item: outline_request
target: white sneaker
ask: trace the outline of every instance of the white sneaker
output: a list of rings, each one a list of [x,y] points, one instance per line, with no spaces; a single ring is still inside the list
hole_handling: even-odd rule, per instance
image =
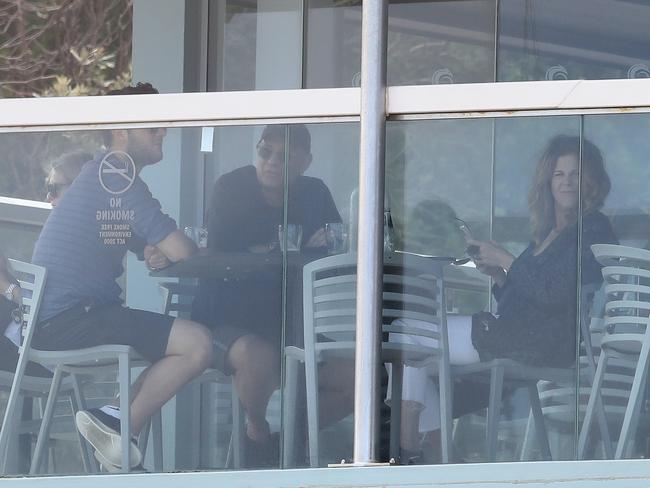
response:
[[[104,470],[109,473],[122,473],[122,468],[111,463],[103,457],[99,451],[94,451],[94,456]],[[141,464],[140,465],[130,468],[130,473],[147,473],[148,471],[143,468]]]
[[[117,429],[109,426],[97,417],[104,419],[109,416],[98,410],[91,411],[78,411],[75,417],[76,425],[82,436],[97,450],[96,457],[98,453],[105,462],[99,461],[108,469],[108,465],[112,465],[120,469],[122,465],[121,452],[121,435]],[[130,467],[138,466],[142,461],[142,455],[136,444],[132,439],[130,449]],[[111,422],[116,422],[119,427],[119,419],[112,418]]]

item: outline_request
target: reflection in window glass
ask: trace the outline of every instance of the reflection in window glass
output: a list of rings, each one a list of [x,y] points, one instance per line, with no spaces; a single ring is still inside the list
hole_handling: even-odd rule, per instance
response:
[[[650,35],[647,28],[647,20],[650,15],[650,1],[608,0],[576,0],[569,2],[561,0],[502,0],[499,6],[498,81],[582,79],[646,78],[650,76],[650,58],[647,47],[650,43]]]
[[[147,391],[175,399],[173,410],[163,407],[163,434],[173,453],[164,466],[154,465],[155,457],[142,460],[146,469],[224,469],[237,417],[247,420],[242,439],[231,447],[238,450],[235,468],[247,469],[323,465],[351,456],[354,344],[346,339],[334,358],[324,352],[305,360],[305,329],[311,325],[321,340],[320,322],[303,320],[303,267],[341,259],[354,268],[356,258],[349,244],[356,229],[351,218],[358,181],[358,123],[254,126],[215,129],[214,146],[199,153],[199,128],[140,127],[90,132],[88,143],[96,153],[80,151],[81,163],[69,157],[47,187],[54,206],[37,240],[32,261],[49,269],[40,318],[53,325],[37,331],[34,340],[39,349],[56,350],[127,343],[158,365],[175,335],[168,328],[182,327],[194,353],[180,365],[168,361],[164,384],[145,384],[135,398],[145,409],[131,414],[132,432],[139,433],[149,413]],[[28,220],[22,223],[1,223],[5,238],[1,249],[9,258],[31,259],[26,253],[38,229]],[[107,371],[86,380],[83,393],[99,406],[116,402],[115,374]],[[80,415],[81,432],[91,438],[95,417],[116,426],[119,422],[109,408]],[[71,412],[61,412],[70,441],[56,443],[54,456],[59,458],[77,447]],[[81,472],[81,459],[70,455],[66,462],[45,468],[60,474]],[[88,333],[88,328],[104,322],[107,313],[123,314],[124,336],[113,318],[102,334]],[[307,405],[317,407],[317,435],[308,436],[304,423]],[[306,394],[304,369],[317,370],[317,396]],[[100,462],[112,470],[121,462],[119,451],[107,450]],[[50,132],[64,140],[82,140],[85,132]],[[23,135],[4,134],[4,149],[25,140]],[[11,467],[10,472],[23,472],[30,455],[27,449],[21,464]],[[200,435],[179,435],[180,431],[189,432],[200,418]],[[283,376],[285,351],[294,369]],[[78,326],[80,334],[66,334],[63,326],[68,327]],[[189,384],[209,366],[217,369]],[[354,321],[348,322],[347,337],[354,334]],[[83,321],[86,313],[96,314],[91,324]],[[136,310],[150,312],[132,322]],[[179,162],[180,146],[185,146],[182,168]],[[291,393],[292,402],[283,402],[284,391]],[[75,313],[87,299],[92,305]],[[179,325],[175,317],[193,320]],[[327,337],[327,349],[338,338]],[[239,401],[231,404],[233,388]],[[120,301],[132,311],[124,313]]]
[[[592,355],[581,357],[580,379],[582,385],[580,399],[581,428],[578,455],[583,459],[622,458],[644,458],[648,456],[647,403],[647,388],[642,387],[639,395],[633,397],[631,390],[633,383],[645,384],[646,378],[633,376],[647,368],[647,360],[637,354],[647,326],[648,288],[647,270],[650,266],[650,254],[647,250],[650,234],[648,211],[650,200],[645,186],[648,176],[647,154],[650,146],[645,135],[650,127],[650,119],[646,114],[630,115],[584,116],[584,135],[601,148],[611,178],[612,190],[603,210],[611,219],[622,246],[596,254],[603,263],[611,266],[602,269],[606,284],[616,286],[594,291],[591,301],[590,334]],[[600,384],[594,381],[597,367],[602,373]],[[632,421],[622,430],[624,417]],[[604,254],[621,258],[608,261]],[[583,222],[583,236],[587,231],[587,223]],[[621,307],[612,307],[612,303],[621,303]],[[595,400],[600,395],[600,406]],[[603,329],[603,316],[606,321]]]
[[[107,85],[127,82],[131,79],[132,0],[118,0],[110,2],[31,2],[28,6],[17,0],[6,0],[3,4],[0,14],[2,56],[0,60],[0,69],[3,81],[0,87],[0,98],[9,97],[60,96],[98,95],[104,92]]]
[[[210,44],[217,49],[210,53],[209,90],[216,91],[281,89],[292,89],[301,88],[302,72],[302,12],[300,0],[285,0],[269,2],[262,2],[246,0],[212,0],[210,4],[211,38],[216,38],[216,43]]]
[[[101,146],[101,136],[96,132],[52,132],[13,134],[0,134],[0,146],[3,150],[0,154],[0,170],[4,176],[0,179],[0,195],[2,196],[32,200],[45,200],[47,196],[46,180],[53,166],[59,164],[62,157],[67,157],[72,153],[79,151],[91,152]]]
[[[407,85],[488,82],[494,80],[494,3],[490,0],[465,0],[461,1],[411,2],[390,2],[389,11],[388,56],[388,85]],[[309,0],[307,23],[305,85],[310,88],[358,86],[360,77],[361,21],[361,2],[338,2],[331,0]]]
[[[589,318],[592,293],[602,282],[601,267],[591,250],[591,244],[615,244],[619,240],[606,214],[617,197],[609,194],[610,181],[616,180],[616,163],[607,162],[614,147],[596,140],[580,139],[580,117],[540,117],[533,118],[396,122],[389,124],[387,135],[387,197],[402,249],[441,256],[445,245],[459,235],[461,249],[473,258],[474,265],[445,267],[450,364],[455,365],[453,405],[456,455],[475,461],[573,459],[576,451],[576,427],[585,416],[576,417],[576,353],[579,343],[581,366],[585,360],[587,343],[578,339],[577,315],[582,323]],[[405,415],[401,441],[402,454],[427,462],[439,462],[441,452],[438,414],[445,395],[415,395],[421,391],[439,392],[437,380],[417,368],[405,367],[401,415]],[[491,410],[495,416],[483,417],[481,410],[489,403],[489,385],[500,389],[499,375],[503,373],[503,388]],[[609,126],[603,118],[591,121],[592,133],[598,130],[611,135],[614,116]],[[484,300],[489,281],[492,285],[492,312]],[[580,400],[587,399],[589,386],[581,383]],[[548,435],[525,436],[532,429],[544,429]],[[421,339],[410,337],[403,341],[421,345]],[[582,228],[578,228],[578,208],[582,208]],[[440,225],[444,218],[454,223]],[[472,146],[462,143],[472,139]]]
[[[327,350],[305,358],[305,340],[315,341],[309,351],[320,350],[322,336],[318,328],[323,326],[323,318],[307,314],[318,305],[303,309],[303,267],[308,263],[315,269],[333,259],[354,259],[350,243],[356,230],[351,209],[358,179],[358,126],[354,124],[290,125],[216,128],[214,152],[207,168],[206,193],[210,194],[207,211],[208,247],[214,252],[232,256],[232,260],[248,260],[254,272],[242,275],[236,283],[215,279],[203,283],[195,308],[208,310],[207,320],[216,324],[216,335],[238,368],[233,375],[244,374],[242,361],[255,363],[255,378],[237,386],[250,425],[256,420],[258,431],[270,427],[273,436],[259,449],[268,459],[244,458],[242,467],[279,467],[278,431],[286,427],[283,467],[323,466],[351,456],[352,444],[353,344],[348,340],[338,349],[336,361],[328,360]],[[281,426],[280,414],[281,396],[279,391],[281,355],[286,345],[286,378],[282,380],[283,388],[292,400],[284,404],[285,418],[291,425]],[[260,340],[246,352],[248,360],[232,355],[240,350],[236,341],[244,334],[254,334]],[[317,397],[299,372],[305,366],[310,384],[318,380]],[[256,262],[275,264],[265,275],[255,271]],[[251,398],[244,396],[247,389],[268,393]],[[326,339],[333,349],[339,336],[334,335]],[[263,369],[257,365],[264,358],[271,358]],[[306,418],[310,428],[308,436],[301,419]],[[306,405],[318,416],[305,416]],[[318,362],[318,376],[310,376]],[[249,436],[257,433],[249,427]]]

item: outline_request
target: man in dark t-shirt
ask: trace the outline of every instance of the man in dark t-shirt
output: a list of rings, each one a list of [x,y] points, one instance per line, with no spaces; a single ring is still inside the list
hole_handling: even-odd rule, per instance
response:
[[[177,229],[174,219],[161,212],[161,207],[139,175],[143,167],[160,162],[166,129],[162,128],[112,129],[104,134],[108,152],[100,152],[94,160],[87,163],[48,218],[37,241],[32,261],[47,268],[48,274],[33,343],[36,348],[47,350],[67,350],[110,344],[129,345],[152,363],[139,377],[133,387],[130,416],[132,433],[137,434],[151,415],[190,381],[204,371],[212,362],[211,332],[199,323],[122,306],[120,296],[121,290],[115,280],[123,273],[122,262],[131,239],[137,236],[172,263],[184,259],[196,252],[196,245]],[[121,452],[119,411],[105,407],[101,410],[79,411],[75,418],[80,432],[96,449],[96,457],[109,470],[121,467]],[[158,93],[150,84],[139,84],[109,94],[121,95]],[[142,455],[133,443],[129,462],[132,468],[141,463]]]
[[[279,252],[279,227],[284,221],[285,183],[285,163],[288,174],[287,223],[301,226],[303,239],[302,250],[304,259],[323,257],[326,253],[326,223],[341,223],[341,218],[330,193],[323,180],[303,175],[312,162],[310,134],[304,124],[266,126],[257,145],[257,158],[255,164],[242,167],[221,176],[215,183],[208,213],[208,247],[215,252]],[[245,461],[249,467],[277,465],[275,441],[271,439],[266,414],[269,397],[280,385],[280,352],[282,333],[282,265],[278,263],[239,281],[203,280],[193,306],[193,318],[210,326],[214,332],[216,361],[224,371],[234,376],[234,384],[248,417]],[[334,413],[332,417],[341,417],[351,410],[353,387],[341,377],[353,377],[351,365],[340,363],[336,365],[322,365],[319,385],[324,391],[320,396],[346,413]],[[301,329],[300,306],[292,302],[301,301],[295,285],[302,278],[294,273],[287,276],[289,299],[286,308],[286,322],[295,329]],[[339,409],[321,405],[327,423],[328,414]],[[284,152],[288,134],[289,150]]]

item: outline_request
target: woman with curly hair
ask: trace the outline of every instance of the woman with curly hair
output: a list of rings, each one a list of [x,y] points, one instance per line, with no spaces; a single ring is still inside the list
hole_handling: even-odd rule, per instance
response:
[[[532,235],[532,242],[517,258],[496,243],[470,240],[469,244],[477,246],[474,260],[479,270],[494,279],[493,294],[498,304],[497,315],[477,314],[473,317],[472,342],[482,361],[498,358],[510,358],[534,365],[562,367],[569,366],[575,361],[577,276],[579,207],[582,211],[580,266],[581,284],[602,282],[600,268],[591,251],[591,245],[597,243],[618,243],[609,221],[599,210],[602,206],[611,186],[600,150],[588,140],[582,140],[582,149],[578,137],[559,135],[551,140],[537,165],[528,200]],[[582,173],[578,172],[582,154]]]
[[[538,366],[570,367],[576,360],[576,316],[578,261],[580,255],[580,277],[582,285],[602,282],[601,269],[591,250],[591,245],[597,243],[618,243],[609,221],[600,211],[611,186],[600,150],[592,143],[572,136],[558,135],[550,141],[538,163],[528,199],[532,237],[529,246],[517,257],[495,242],[468,239],[477,269],[493,279],[492,293],[498,304],[497,314],[480,312],[471,316],[449,316],[448,321],[450,361],[451,365],[461,365],[501,358],[507,358]],[[430,451],[434,451],[439,438],[439,402],[435,383],[424,371],[416,368],[404,368],[404,391],[420,391],[419,408],[403,408],[407,412],[417,412],[409,422],[411,432],[403,428],[402,446],[408,455],[419,450],[413,441],[413,431],[426,432]],[[483,398],[471,398],[472,408],[464,404],[460,409],[468,411],[482,407]],[[577,247],[580,220],[581,224],[580,253]],[[433,455],[428,461],[436,461]]]

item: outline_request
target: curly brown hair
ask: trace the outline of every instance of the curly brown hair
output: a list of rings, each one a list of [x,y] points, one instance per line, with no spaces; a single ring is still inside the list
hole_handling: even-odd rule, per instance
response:
[[[556,223],[555,206],[551,190],[551,181],[558,159],[563,156],[574,155],[581,159],[581,182],[580,195],[583,214],[587,214],[601,208],[611,188],[610,179],[605,169],[604,159],[598,147],[587,139],[582,139],[582,149],[580,138],[576,136],[558,135],[551,139],[537,164],[533,181],[528,198],[533,241],[538,245],[545,239]]]

